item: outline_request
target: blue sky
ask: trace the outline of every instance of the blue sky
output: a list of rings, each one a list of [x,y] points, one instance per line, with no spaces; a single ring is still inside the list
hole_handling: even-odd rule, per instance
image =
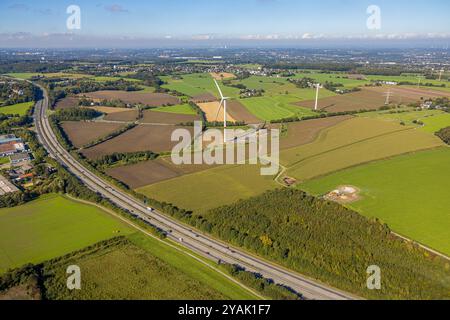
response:
[[[20,33],[30,33],[37,36],[67,33],[66,24],[67,17],[66,8],[72,4],[80,5],[82,28],[74,32],[76,36],[89,37],[117,37],[124,36],[140,38],[180,38],[197,40],[205,35],[215,38],[231,38],[242,39],[259,36],[265,39],[274,35],[284,37],[341,37],[356,35],[373,37],[378,35],[427,34],[431,33],[450,36],[450,22],[447,17],[450,10],[450,1],[446,0],[299,0],[129,0],[125,1],[67,0],[0,0],[0,34],[5,42],[5,35]],[[381,8],[382,30],[368,30],[366,26],[368,16],[366,12],[368,5],[377,5]]]

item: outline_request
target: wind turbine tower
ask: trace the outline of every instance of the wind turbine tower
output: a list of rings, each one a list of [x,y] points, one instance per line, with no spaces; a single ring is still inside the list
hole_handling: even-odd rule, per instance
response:
[[[444,71],[444,69],[441,69],[439,73],[439,81],[440,83],[442,79],[442,75]]]
[[[417,77],[418,79],[418,88],[420,88],[421,78],[422,80],[423,76],[419,76]]]
[[[314,110],[317,111],[318,109],[318,105],[319,91],[321,87],[322,86],[318,83],[317,85],[316,83],[316,94],[315,105]]]
[[[389,105],[390,103],[390,99],[392,95],[391,94],[391,90],[389,89],[385,95],[386,97],[385,105]]]
[[[221,109],[223,105],[224,113],[224,143],[228,142],[227,141],[226,133],[227,125],[227,99],[228,101],[229,97],[224,97],[221,89],[217,81],[214,79],[215,84],[219,92],[221,99],[221,101],[219,107],[217,111],[216,119],[216,121],[218,117]]]

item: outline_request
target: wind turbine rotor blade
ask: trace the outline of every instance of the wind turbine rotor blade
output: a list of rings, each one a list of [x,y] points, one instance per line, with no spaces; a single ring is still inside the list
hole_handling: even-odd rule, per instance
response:
[[[221,100],[219,107],[217,111],[217,112],[216,116],[215,121],[217,121],[219,114],[225,100]]]
[[[222,91],[217,81],[214,79],[215,84],[219,92],[221,98],[223,101],[224,97]]]

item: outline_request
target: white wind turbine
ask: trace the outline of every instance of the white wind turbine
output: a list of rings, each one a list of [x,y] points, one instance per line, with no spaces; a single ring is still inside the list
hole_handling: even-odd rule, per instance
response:
[[[315,105],[314,110],[317,111],[318,109],[318,103],[319,95],[319,91],[321,88],[321,87],[320,83],[319,83],[315,85],[316,89],[316,94]]]
[[[442,74],[443,74],[445,70],[443,69],[442,68],[439,72],[439,82],[441,82],[442,78]]]
[[[221,101],[219,107],[217,111],[216,119],[216,121],[218,117],[221,109],[223,105],[224,113],[224,143],[228,142],[227,141],[226,137],[227,121],[227,99],[228,101],[229,97],[224,97],[221,89],[217,81],[214,79],[215,84],[219,92],[221,99]]]

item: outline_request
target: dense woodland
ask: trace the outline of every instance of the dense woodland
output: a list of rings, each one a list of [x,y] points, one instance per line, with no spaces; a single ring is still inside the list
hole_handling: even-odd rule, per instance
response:
[[[450,145],[450,127],[449,127],[442,129],[436,133],[437,136],[442,139],[445,143]]]
[[[450,299],[450,264],[441,258],[430,254],[412,243],[407,243],[393,235],[387,226],[376,220],[370,220],[336,203],[322,200],[308,195],[302,191],[290,189],[280,189],[231,205],[212,210],[203,217],[164,203],[148,200],[154,206],[198,228],[234,245],[245,249],[311,277],[367,298],[412,299]],[[366,288],[367,268],[372,265],[378,265],[383,271],[382,290],[371,291]]]
[[[0,80],[0,106],[6,106],[21,103],[35,101],[39,100],[40,96],[40,92],[38,88],[27,82],[23,81]]]

